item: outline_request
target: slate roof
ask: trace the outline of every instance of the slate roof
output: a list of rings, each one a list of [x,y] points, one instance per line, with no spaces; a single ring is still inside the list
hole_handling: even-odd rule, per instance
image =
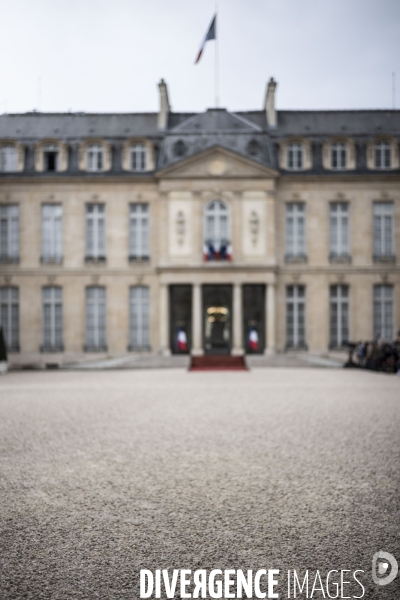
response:
[[[43,113],[33,112],[22,114],[10,114],[0,115],[0,138],[10,138],[18,140],[29,139],[57,138],[62,139],[81,139],[91,137],[116,138],[127,138],[135,136],[152,137],[161,135],[157,125],[157,113],[109,114],[67,113]]]
[[[303,136],[317,142],[334,135],[347,135],[363,140],[383,134],[392,135],[400,140],[400,110],[343,110],[277,111],[277,128],[268,128],[265,110],[232,112],[224,108],[218,109],[213,108],[201,113],[170,113],[167,131],[159,130],[157,126],[157,113],[122,113],[116,114],[66,113],[46,113],[34,112],[22,114],[0,114],[0,140],[8,138],[26,142],[28,147],[31,143],[44,138],[51,138],[69,141],[78,141],[89,138],[103,138],[112,142],[137,137],[157,140],[157,169],[180,161],[212,147],[220,146],[272,168],[278,168],[276,142],[290,136]],[[318,144],[314,144],[313,172],[323,171]],[[365,159],[361,151],[359,155],[357,170],[366,171]],[[175,150],[178,141],[183,147],[183,153]],[[77,159],[72,158],[71,165],[77,164]],[[34,172],[31,165],[27,171]],[[32,165],[32,156],[27,163]],[[71,171],[78,169],[72,166]]]

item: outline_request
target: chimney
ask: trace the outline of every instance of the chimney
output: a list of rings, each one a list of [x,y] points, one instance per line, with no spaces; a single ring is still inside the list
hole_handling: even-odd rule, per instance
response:
[[[272,76],[268,83],[267,88],[265,100],[265,106],[266,116],[268,127],[273,128],[277,126],[277,115],[275,107],[275,91],[277,84]]]
[[[158,83],[159,90],[160,106],[158,116],[158,128],[163,130],[167,128],[168,124],[168,116],[170,111],[170,107],[168,95],[168,90],[167,85],[162,78],[159,84]]]

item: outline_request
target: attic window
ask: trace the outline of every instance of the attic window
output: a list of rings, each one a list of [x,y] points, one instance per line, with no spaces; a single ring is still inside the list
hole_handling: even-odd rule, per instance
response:
[[[44,170],[48,172],[54,172],[58,170],[58,161],[59,149],[57,145],[49,145],[44,147],[43,160],[44,158]]]
[[[186,153],[186,147],[183,141],[181,140],[179,140],[175,143],[174,148],[174,155],[177,157],[181,157],[185,155]]]
[[[248,145],[248,154],[252,156],[256,156],[259,153],[260,149],[259,143],[255,140],[251,140]]]

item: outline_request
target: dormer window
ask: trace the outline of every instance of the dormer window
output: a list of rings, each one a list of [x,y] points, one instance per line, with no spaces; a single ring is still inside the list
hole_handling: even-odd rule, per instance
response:
[[[391,149],[391,144],[388,142],[382,142],[375,144],[374,148],[375,166],[376,169],[390,169],[392,165],[391,154],[392,154]]]
[[[59,170],[59,147],[53,144],[52,145],[48,145],[44,147],[43,152],[43,163],[44,171],[50,172],[54,172]]]
[[[87,147],[87,170],[93,172],[103,171],[104,154],[104,150],[102,145],[98,144],[93,144]]]
[[[11,145],[6,145],[1,148],[0,153],[0,167],[2,172],[13,172],[17,171],[17,150],[15,146]]]
[[[287,170],[299,170],[303,169],[304,165],[304,153],[303,146],[300,142],[295,142],[287,145]]]
[[[144,144],[139,143],[131,146],[130,149],[130,162],[131,170],[135,172],[141,172],[146,171],[146,160],[147,156],[146,147]]]
[[[345,143],[341,142],[331,144],[331,168],[337,170],[341,170],[346,169],[347,165],[347,147]]]

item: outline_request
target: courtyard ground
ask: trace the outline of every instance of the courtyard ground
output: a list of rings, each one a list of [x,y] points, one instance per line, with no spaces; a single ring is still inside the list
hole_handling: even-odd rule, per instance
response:
[[[189,373],[183,369],[161,369],[104,371],[12,372],[0,379],[1,513],[1,555],[0,598],[42,598],[51,600],[139,598],[138,574],[140,569],[245,569],[278,568],[283,574],[289,569],[327,572],[331,569],[363,569],[364,597],[373,600],[400,600],[399,577],[391,584],[377,589],[370,577],[372,554],[382,549],[399,557],[400,506],[399,489],[400,451],[400,377],[359,371],[330,368],[259,368],[246,372]],[[286,598],[285,576],[279,586],[280,598]],[[360,596],[360,586],[345,590]],[[312,597],[323,598],[319,591]]]

